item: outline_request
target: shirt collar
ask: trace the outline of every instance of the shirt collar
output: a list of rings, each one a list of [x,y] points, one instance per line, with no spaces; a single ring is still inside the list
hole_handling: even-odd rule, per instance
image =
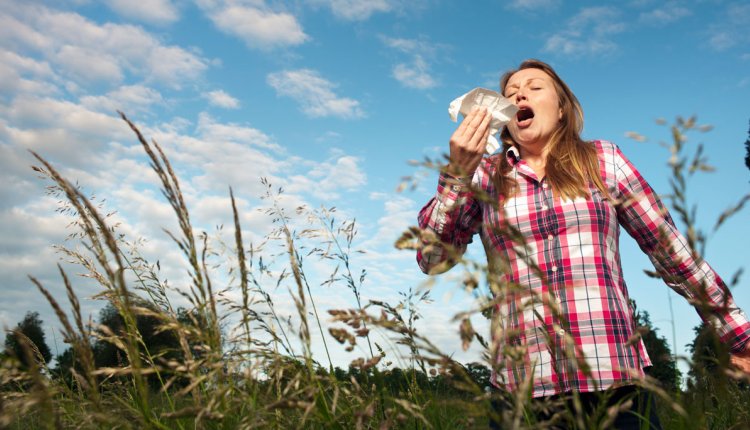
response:
[[[517,147],[515,146],[510,146],[506,152],[506,157],[508,161],[511,166],[515,166],[520,160],[521,159],[520,154]]]

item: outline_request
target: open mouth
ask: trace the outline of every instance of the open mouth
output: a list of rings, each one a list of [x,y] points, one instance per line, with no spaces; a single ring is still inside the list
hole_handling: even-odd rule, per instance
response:
[[[521,108],[518,112],[516,116],[517,118],[517,122],[519,126],[524,126],[530,124],[530,123],[534,116],[534,113],[532,109],[525,107],[526,108]]]

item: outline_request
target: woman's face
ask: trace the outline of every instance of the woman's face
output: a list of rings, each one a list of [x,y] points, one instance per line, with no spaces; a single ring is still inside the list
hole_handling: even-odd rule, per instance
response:
[[[503,90],[505,96],[513,102],[520,110],[507,126],[509,131],[515,142],[522,146],[538,145],[545,146],[552,134],[559,126],[562,115],[562,110],[559,105],[559,99],[552,78],[540,69],[529,68],[518,71],[511,76]]]

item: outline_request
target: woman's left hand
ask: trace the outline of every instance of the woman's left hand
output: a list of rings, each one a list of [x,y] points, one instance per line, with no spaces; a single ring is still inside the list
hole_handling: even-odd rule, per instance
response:
[[[750,375],[750,344],[748,344],[744,350],[740,352],[732,354],[731,359],[732,364],[745,373]]]

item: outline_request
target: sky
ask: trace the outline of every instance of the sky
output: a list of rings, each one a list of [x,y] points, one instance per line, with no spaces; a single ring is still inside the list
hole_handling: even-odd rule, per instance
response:
[[[699,227],[710,232],[719,213],[750,191],[750,174],[743,161],[750,111],[750,4],[743,1],[703,0],[669,1],[640,0],[622,1],[510,0],[506,1],[390,0],[139,0],[1,0],[0,5],[0,267],[0,325],[13,327],[27,311],[38,311],[47,325],[47,339],[56,354],[64,349],[53,312],[27,277],[35,276],[62,301],[65,295],[56,266],[63,258],[53,245],[80,246],[68,239],[70,216],[60,212],[58,199],[45,193],[46,183],[29,167],[35,163],[28,150],[36,150],[113,214],[110,219],[129,242],[144,239],[140,251],[151,261],[159,260],[163,276],[177,289],[185,288],[186,263],[162,229],[176,230],[176,224],[136,139],[115,111],[123,111],[150,137],[162,144],[180,178],[196,232],[209,232],[217,249],[231,226],[230,185],[235,193],[246,242],[259,243],[272,226],[264,208],[262,177],[285,191],[279,203],[285,208],[335,206],[337,220],[356,219],[358,231],[351,262],[355,275],[366,269],[362,300],[385,300],[395,304],[407,292],[422,287],[427,279],[418,269],[413,252],[394,250],[393,243],[435,192],[437,173],[410,165],[409,160],[440,159],[456,126],[446,114],[450,101],[475,87],[497,88],[499,75],[529,57],[549,62],[579,97],[585,113],[584,138],[615,141],[659,193],[669,193],[668,151],[658,143],[670,139],[669,130],[654,120],[697,115],[698,123],[713,125],[711,132],[689,134],[688,151],[702,143],[714,171],[691,178],[689,200],[698,204]],[[630,295],[682,356],[700,319],[688,304],[660,282],[642,274],[653,266],[624,232],[621,257]],[[445,351],[466,362],[479,359],[476,348],[463,352],[452,315],[473,306],[473,297],[459,288],[459,271],[440,277],[431,288],[432,303],[420,303],[418,326]],[[750,212],[745,209],[709,237],[706,259],[727,280],[748,262],[745,246],[750,235]],[[313,295],[319,309],[353,307],[355,297],[342,285],[319,286],[333,266],[309,257]],[[85,314],[95,317],[103,302],[92,297],[102,290],[83,277],[74,278]],[[738,305],[750,311],[750,276],[744,276],[733,290]],[[293,306],[284,287],[272,291],[281,313],[293,314]],[[344,367],[354,356],[334,346],[333,360]],[[238,298],[238,291],[220,267],[215,276],[230,286],[227,297]],[[419,178],[413,189],[397,190],[405,175]],[[481,261],[483,254],[477,240],[468,254]],[[626,137],[630,131],[648,137],[644,143]],[[487,326],[477,315],[471,319],[480,330]],[[64,265],[73,274],[82,269]],[[303,229],[304,220],[292,221]]]

